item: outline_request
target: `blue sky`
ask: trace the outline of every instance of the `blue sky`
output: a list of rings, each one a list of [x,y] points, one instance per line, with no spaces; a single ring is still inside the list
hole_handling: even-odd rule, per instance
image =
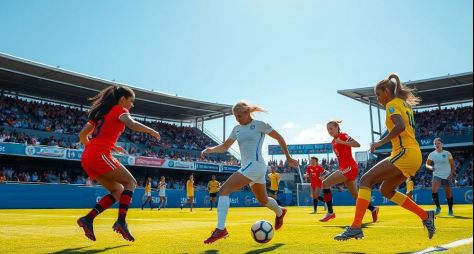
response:
[[[317,143],[330,141],[324,125],[330,119],[343,119],[343,129],[356,139],[367,149],[370,141],[370,131],[368,107],[337,94],[336,90],[372,86],[391,72],[397,72],[403,81],[414,80],[464,72],[473,71],[473,2],[468,0],[442,1],[436,0],[400,1],[356,0],[334,1],[115,1],[110,0],[94,1],[32,1],[3,1],[0,10],[1,52],[82,73],[139,87],[161,91],[195,99],[230,104],[245,99],[265,107],[269,114],[258,114],[257,118],[268,122],[284,136],[289,143]],[[222,120],[206,123],[207,128],[221,136]],[[233,118],[228,118],[229,125],[237,124]],[[265,145],[275,143],[267,139]]]

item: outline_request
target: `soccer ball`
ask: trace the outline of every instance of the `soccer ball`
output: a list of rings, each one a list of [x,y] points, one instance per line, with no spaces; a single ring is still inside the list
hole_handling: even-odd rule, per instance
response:
[[[273,237],[274,233],[273,225],[269,222],[264,220],[259,220],[252,225],[251,229],[251,233],[254,240],[259,243],[266,243],[270,241]]]

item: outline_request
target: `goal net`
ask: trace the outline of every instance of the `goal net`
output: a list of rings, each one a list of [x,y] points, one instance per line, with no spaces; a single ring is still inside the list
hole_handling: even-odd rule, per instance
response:
[[[312,206],[313,202],[313,200],[311,194],[311,187],[310,183],[297,183],[297,187],[296,191],[297,203],[296,201],[297,206]]]

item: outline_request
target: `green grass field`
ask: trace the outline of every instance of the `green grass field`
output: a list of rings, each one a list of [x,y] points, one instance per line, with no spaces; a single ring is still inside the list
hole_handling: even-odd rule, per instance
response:
[[[88,240],[76,223],[76,219],[86,213],[87,209],[37,210],[0,210],[0,253],[183,253],[364,253],[408,253],[422,250],[432,246],[437,246],[473,236],[473,205],[459,205],[455,207],[456,218],[446,217],[447,207],[436,220],[437,233],[430,241],[418,217],[396,206],[381,206],[379,223],[371,224],[370,214],[366,214],[364,231],[366,239],[341,242],[333,241],[333,236],[341,232],[344,226],[351,224],[354,207],[334,207],[338,218],[326,223],[318,222],[324,211],[310,215],[311,207],[290,207],[283,228],[276,233],[272,241],[266,244],[255,243],[250,234],[250,228],[253,222],[260,219],[268,220],[273,223],[274,218],[272,212],[265,208],[230,208],[227,227],[231,236],[210,245],[203,244],[203,240],[208,237],[215,225],[217,215],[215,210],[197,209],[191,214],[188,209],[166,209],[158,211],[131,209],[128,216],[129,228],[137,240],[131,244],[112,231],[111,227],[116,218],[117,209],[111,209],[100,215],[95,221],[96,243]],[[455,248],[443,253],[472,253],[474,247],[471,244]]]

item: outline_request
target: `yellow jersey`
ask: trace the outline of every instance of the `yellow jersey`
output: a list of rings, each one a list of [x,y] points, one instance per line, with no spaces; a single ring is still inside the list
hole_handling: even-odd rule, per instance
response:
[[[151,191],[151,185],[149,182],[147,185],[146,183],[145,190],[146,193],[150,193]]]
[[[406,184],[406,193],[409,193],[413,191],[414,189],[414,183],[410,177],[408,179],[407,177]]]
[[[208,182],[208,185],[209,193],[217,193],[219,188],[220,184],[217,180],[212,180]]]
[[[194,181],[192,180],[187,180],[186,187],[186,192],[188,197],[190,197],[194,196]]]
[[[280,174],[275,172],[276,173],[272,173],[268,174],[268,176],[270,180],[270,190],[277,191],[278,191],[279,184],[280,180]]]
[[[389,132],[392,131],[395,126],[391,119],[391,116],[396,115],[400,115],[402,118],[406,128],[399,136],[394,138],[391,140],[392,146],[393,151],[397,151],[406,148],[418,148],[419,150],[419,145],[416,139],[415,134],[415,124],[413,112],[411,106],[406,102],[402,99],[396,97],[392,100],[386,105],[386,126]]]

